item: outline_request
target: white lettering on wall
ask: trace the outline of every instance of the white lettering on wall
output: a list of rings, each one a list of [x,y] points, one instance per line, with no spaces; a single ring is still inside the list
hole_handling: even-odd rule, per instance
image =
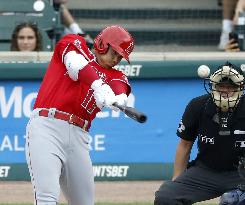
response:
[[[8,135],[4,135],[2,139],[2,141],[0,141],[0,151],[8,151],[23,152],[25,148],[24,149],[24,144],[22,147],[20,144],[21,139],[20,139],[18,135],[13,135],[15,136],[11,139]],[[25,138],[25,136],[22,137]],[[23,142],[23,139],[22,140]]]
[[[7,102],[7,99],[6,101],[5,89],[4,87],[0,87],[0,112],[3,118],[9,117],[8,116],[8,115],[13,105],[14,109],[14,117],[16,118],[20,118],[21,116],[21,111],[22,93],[22,87],[18,86],[15,86],[13,90]]]
[[[26,117],[29,117],[32,111],[32,102],[36,99],[37,95],[37,93],[31,93],[27,95],[24,100],[23,105],[23,112]]]
[[[104,151],[105,149],[104,145],[104,141],[105,135],[95,135],[94,140],[94,150],[99,151]]]
[[[0,136],[0,152],[24,152],[25,150],[25,140],[26,136],[21,137],[16,134],[11,136],[6,134],[2,136]],[[93,136],[95,137],[90,137],[89,142],[89,146],[90,150],[99,151],[99,152],[104,151],[106,150],[105,141],[106,136],[102,134],[97,134]]]
[[[106,144],[104,142],[105,136],[106,135],[98,134],[93,137],[95,138],[90,137],[89,142],[89,148],[90,150],[101,151],[105,151],[106,149],[104,145]]]
[[[13,117],[15,118],[19,118],[23,117],[22,112],[25,117],[30,117],[30,115],[32,111],[32,104],[34,100],[35,100],[37,96],[37,92],[32,92],[28,94],[28,95],[24,97],[23,94],[23,87],[21,86],[15,86],[12,90],[8,98],[6,95],[5,87],[1,86],[0,87],[0,115],[2,118],[6,118],[10,116],[10,111],[13,110]],[[109,109],[111,110],[107,110],[99,112],[96,117],[101,118],[105,118],[112,117],[117,118],[119,117],[121,112],[120,111],[116,111]],[[132,107],[134,107],[135,101],[135,96],[131,93],[128,98],[127,106]],[[126,115],[123,116],[127,117]]]
[[[112,165],[114,166],[108,165],[101,165],[96,166],[93,166],[94,177],[126,177],[128,172],[129,166],[124,166]]]
[[[116,69],[123,72],[126,76],[132,77],[136,77],[140,75],[140,71],[142,67],[142,65],[119,65],[115,66],[115,68]]]
[[[0,178],[4,177],[8,177],[9,172],[10,168],[10,166],[0,166]]]
[[[13,109],[13,117],[16,118],[21,118],[22,116],[22,110],[23,108],[23,113],[25,117],[29,117],[31,113],[32,109],[32,103],[35,99],[37,95],[37,92],[29,93],[24,99],[23,96],[23,87],[21,86],[15,86],[10,94],[9,98],[7,98],[5,90],[5,88],[1,86],[0,89],[0,114],[2,117],[3,118],[7,118],[10,114],[11,109]]]

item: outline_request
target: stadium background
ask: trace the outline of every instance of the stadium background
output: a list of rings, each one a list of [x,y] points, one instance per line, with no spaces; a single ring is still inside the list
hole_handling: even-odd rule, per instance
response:
[[[177,126],[186,104],[192,97],[204,93],[202,82],[197,76],[196,71],[197,67],[202,64],[207,64],[213,69],[218,65],[228,60],[238,65],[244,64],[245,55],[241,52],[232,54],[220,52],[217,49],[221,25],[221,8],[217,6],[217,2],[212,0],[205,1],[189,0],[184,1],[178,0],[133,0],[129,1],[115,0],[70,0],[68,6],[81,27],[87,32],[94,36],[107,24],[120,24],[132,32],[136,39],[135,54],[132,55],[132,64],[128,67],[124,61],[117,68],[126,72],[131,80],[133,88],[133,94],[130,99],[129,104],[143,111],[148,115],[149,119],[145,125],[136,123],[121,114],[104,111],[95,122],[96,129],[91,130],[92,137],[91,153],[95,166],[122,166],[117,168],[117,176],[100,176],[96,178],[98,190],[97,200],[134,201],[152,201],[154,192],[158,187],[162,180],[169,179],[172,173],[172,166],[177,138],[175,134]],[[51,53],[47,52],[28,54],[12,53],[2,51],[0,55],[0,177],[1,196],[2,202],[13,202],[19,194],[22,199],[18,198],[17,202],[30,202],[32,196],[24,157],[24,130],[30,110]],[[115,191],[110,196],[104,191],[108,189]],[[7,40],[0,38],[0,43],[6,44]],[[4,30],[0,24],[0,34]],[[191,156],[195,157],[196,149]],[[0,0],[0,5],[5,3]],[[138,190],[138,195],[133,191]],[[110,125],[106,129],[104,125]],[[104,167],[100,167],[100,172]]]

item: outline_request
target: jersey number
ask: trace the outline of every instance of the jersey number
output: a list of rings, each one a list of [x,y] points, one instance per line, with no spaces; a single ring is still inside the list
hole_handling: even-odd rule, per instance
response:
[[[82,105],[83,108],[87,110],[86,111],[90,114],[92,114],[95,110],[97,107],[95,100],[93,96],[93,89],[90,88],[87,93],[86,98],[85,96],[84,100],[81,105]]]

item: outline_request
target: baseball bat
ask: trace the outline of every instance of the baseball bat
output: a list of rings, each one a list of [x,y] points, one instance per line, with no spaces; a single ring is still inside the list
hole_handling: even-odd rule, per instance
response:
[[[123,106],[116,104],[118,103],[113,103],[113,107],[114,106],[118,108],[123,112],[129,117],[134,120],[138,121],[138,122],[142,123],[146,122],[147,118],[147,117],[144,113],[140,112],[134,108],[132,107]]]

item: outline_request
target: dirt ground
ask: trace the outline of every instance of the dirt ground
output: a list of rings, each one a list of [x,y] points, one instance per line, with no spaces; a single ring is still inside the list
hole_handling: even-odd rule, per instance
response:
[[[159,187],[162,182],[160,181],[118,181],[116,182],[96,182],[96,202],[153,202],[154,197],[154,193]],[[0,182],[0,203],[33,203],[32,187],[30,182]],[[61,193],[60,202],[64,203],[66,202],[63,195]],[[206,202],[214,203],[218,203],[218,199],[214,199]]]

